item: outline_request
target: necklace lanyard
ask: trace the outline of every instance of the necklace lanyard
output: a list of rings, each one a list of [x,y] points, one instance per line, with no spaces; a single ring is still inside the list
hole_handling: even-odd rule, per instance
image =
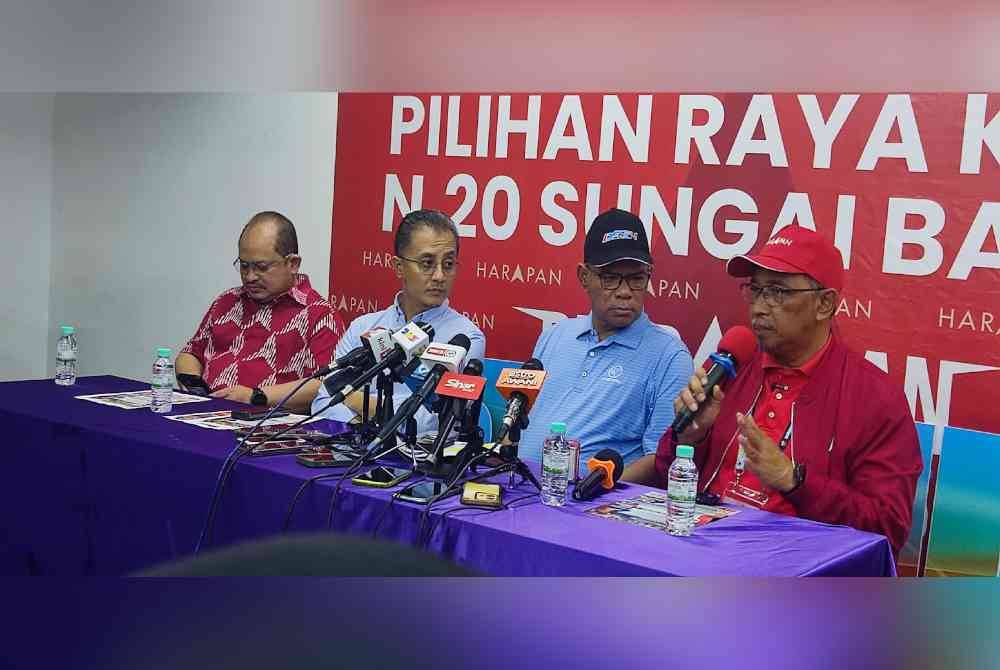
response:
[[[782,436],[777,445],[780,451],[784,452],[791,442],[793,431],[795,412],[795,401],[792,402],[790,414],[790,419]],[[741,445],[738,450],[735,466],[737,480],[741,479],[742,475],[745,470],[745,453]],[[748,413],[751,417],[755,411],[757,401],[759,397],[755,400]],[[790,455],[793,464],[795,463],[794,454],[794,444],[792,444]]]

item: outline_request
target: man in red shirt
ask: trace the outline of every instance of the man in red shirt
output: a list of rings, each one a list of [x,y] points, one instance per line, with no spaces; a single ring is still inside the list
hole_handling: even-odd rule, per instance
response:
[[[700,491],[767,510],[884,534],[896,555],[910,532],[916,483],[923,466],[915,427],[904,394],[883,372],[844,345],[833,326],[844,274],[840,252],[820,234],[796,225],[780,231],[754,255],[734,257],[727,265],[728,274],[750,279],[740,287],[750,307],[751,324],[760,348],[724,392],[718,388],[707,398],[705,369],[699,369],[675,401],[675,409],[701,410],[692,424],[679,436],[669,430],[660,441],[654,463],[647,462],[639,481],[664,486],[677,444],[694,444]]]
[[[343,330],[343,325],[330,306],[311,286],[307,276],[298,272],[301,263],[295,230],[291,221],[279,213],[266,211],[254,215],[244,228],[238,243],[239,256],[233,264],[241,275],[242,285],[224,292],[214,300],[194,335],[175,360],[176,373],[201,376],[212,391],[212,396],[263,406],[276,404],[302,379],[330,362],[333,350]],[[320,381],[311,381],[288,403],[290,410],[305,410],[318,389]]]

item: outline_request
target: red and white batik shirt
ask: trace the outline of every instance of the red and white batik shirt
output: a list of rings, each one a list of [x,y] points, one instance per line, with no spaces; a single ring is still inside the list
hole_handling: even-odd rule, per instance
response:
[[[195,334],[181,352],[196,356],[203,366],[203,377],[212,391],[238,385],[254,387],[285,383],[303,378],[329,363],[337,342],[344,331],[344,325],[328,303],[312,288],[306,275],[299,274],[291,289],[266,303],[254,302],[240,286],[229,290],[214,299]]]

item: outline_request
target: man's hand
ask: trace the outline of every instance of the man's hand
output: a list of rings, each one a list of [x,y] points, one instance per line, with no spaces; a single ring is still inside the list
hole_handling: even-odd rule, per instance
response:
[[[715,388],[711,398],[707,398],[705,391],[708,379],[704,368],[699,367],[690,379],[687,387],[683,389],[674,403],[675,416],[685,406],[692,412],[696,412],[703,403],[704,407],[702,412],[676,440],[681,444],[693,444],[699,442],[703,439],[717,418],[724,394],[719,386]]]
[[[252,389],[242,385],[238,385],[212,392],[210,397],[217,398],[226,399],[246,404],[250,404],[253,391]]]
[[[795,485],[794,468],[791,460],[785,456],[772,439],[759,428],[751,416],[737,413],[737,423],[739,431],[738,442],[744,451],[748,467],[764,484],[780,492],[790,491]]]

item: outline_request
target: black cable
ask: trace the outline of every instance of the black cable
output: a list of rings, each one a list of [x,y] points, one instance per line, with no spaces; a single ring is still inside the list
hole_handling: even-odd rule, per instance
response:
[[[312,477],[307,480],[300,486],[287,509],[281,531],[282,533],[287,532],[293,515],[294,509],[308,487],[313,483],[319,480],[338,476],[342,473],[339,472],[334,472],[317,475]]]
[[[408,488],[425,480],[427,477],[421,477],[413,482],[411,482],[392,495],[387,503],[383,508],[372,531],[372,538],[375,539],[382,523],[384,520],[393,503],[397,500],[399,495]]]
[[[260,419],[247,433],[225,460],[218,476],[211,500],[205,523],[194,551],[196,555],[200,552],[201,548],[210,542],[216,514],[224,489],[239,458],[253,450],[253,446],[246,450],[247,440],[279,409],[306,384],[314,379],[314,375],[310,375],[299,383]],[[270,438],[271,440],[292,430],[320,413],[316,412],[301,421],[286,428]]]
[[[445,517],[456,512],[463,511],[476,512],[476,514],[462,515],[472,517],[484,514],[489,514],[504,510],[508,510],[513,509],[514,503],[533,498],[537,498],[537,494],[534,493],[519,497],[502,504],[500,508],[487,508],[463,505],[454,508],[443,512],[440,516],[430,527],[427,537],[427,542],[428,546],[439,527],[443,524]]]

